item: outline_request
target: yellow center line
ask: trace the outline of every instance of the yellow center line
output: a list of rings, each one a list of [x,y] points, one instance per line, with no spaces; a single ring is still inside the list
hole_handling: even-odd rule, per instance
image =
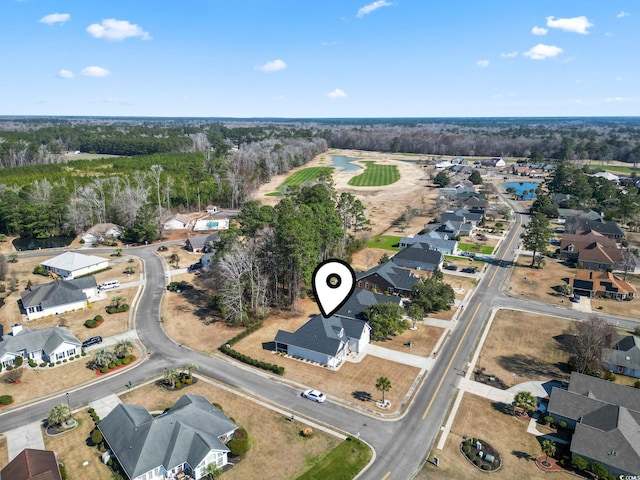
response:
[[[434,401],[437,396],[446,377],[447,373],[450,369],[454,360],[458,353],[462,343],[466,336],[474,320],[481,305],[479,302],[471,318],[468,323],[462,336],[454,352],[451,356],[448,364],[443,375],[442,376],[430,401],[422,417],[422,421],[425,419]]]
[[[391,471],[388,471],[382,478],[381,480],[385,480],[391,475]]]

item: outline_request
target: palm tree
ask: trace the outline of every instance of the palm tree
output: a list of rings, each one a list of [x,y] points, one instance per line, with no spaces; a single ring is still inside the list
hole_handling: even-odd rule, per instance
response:
[[[126,301],[125,297],[121,296],[114,296],[111,301],[111,305],[116,309],[120,309],[125,302]]]
[[[177,253],[173,253],[170,257],[169,259],[171,263],[175,265],[176,268],[178,268],[180,259],[179,255]]]
[[[186,373],[189,377],[189,379],[192,379],[192,372],[195,371],[199,370],[199,369],[198,365],[194,363],[191,363],[186,365],[182,368],[182,372]]]
[[[537,407],[537,399],[531,392],[527,391],[520,391],[515,395],[514,400],[515,406],[520,408],[527,412],[535,410]]]
[[[95,353],[93,358],[92,363],[99,368],[105,367],[116,360],[116,355],[114,351],[110,349],[104,348]]]
[[[114,256],[120,257],[121,255],[122,257],[122,249],[121,247],[117,247],[114,252]]]
[[[47,420],[48,425],[60,425],[71,416],[70,410],[67,404],[59,404],[54,406],[50,412],[49,416]]]
[[[387,377],[379,377],[377,380],[376,385],[376,389],[382,392],[382,402],[384,405],[385,401],[385,392],[389,392],[392,387],[390,379]]]
[[[545,454],[545,462],[548,462],[548,457],[551,456],[555,455],[556,451],[556,444],[550,439],[546,439],[542,441],[542,445],[541,445],[543,453]]]
[[[119,358],[123,358],[129,355],[134,348],[134,344],[129,340],[124,339],[118,342],[114,348],[115,355]]]
[[[180,375],[180,372],[176,369],[168,369],[164,374],[163,378],[173,389],[175,386],[175,384]]]
[[[219,478],[222,473],[221,469],[217,467],[215,463],[209,463],[205,468],[205,473],[208,479],[211,480],[215,480]]]

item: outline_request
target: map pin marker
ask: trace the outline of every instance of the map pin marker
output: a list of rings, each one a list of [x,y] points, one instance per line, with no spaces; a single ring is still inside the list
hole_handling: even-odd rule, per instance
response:
[[[314,295],[323,316],[327,318],[333,315],[337,310],[341,308],[351,295],[355,288],[355,274],[351,266],[342,260],[334,259],[330,259],[323,262],[316,267],[312,277],[312,284]]]

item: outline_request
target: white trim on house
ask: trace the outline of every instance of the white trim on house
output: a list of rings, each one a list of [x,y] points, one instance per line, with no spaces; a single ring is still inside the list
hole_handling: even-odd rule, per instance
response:
[[[101,257],[90,255],[86,255],[74,252],[66,252],[62,254],[41,263],[45,270],[53,273],[65,280],[71,279],[105,269],[109,267],[109,261]]]

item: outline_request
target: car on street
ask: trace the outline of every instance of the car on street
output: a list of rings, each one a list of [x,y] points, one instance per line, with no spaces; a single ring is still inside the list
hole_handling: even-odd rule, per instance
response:
[[[102,337],[100,336],[94,336],[82,342],[82,348],[85,348],[92,345],[96,344],[100,344],[102,341]]]
[[[301,393],[301,396],[310,400],[320,403],[325,402],[326,398],[325,394],[317,390],[313,389],[308,389]]]
[[[444,269],[453,271],[457,271],[458,269],[459,268],[455,265],[448,265],[444,266]]]

